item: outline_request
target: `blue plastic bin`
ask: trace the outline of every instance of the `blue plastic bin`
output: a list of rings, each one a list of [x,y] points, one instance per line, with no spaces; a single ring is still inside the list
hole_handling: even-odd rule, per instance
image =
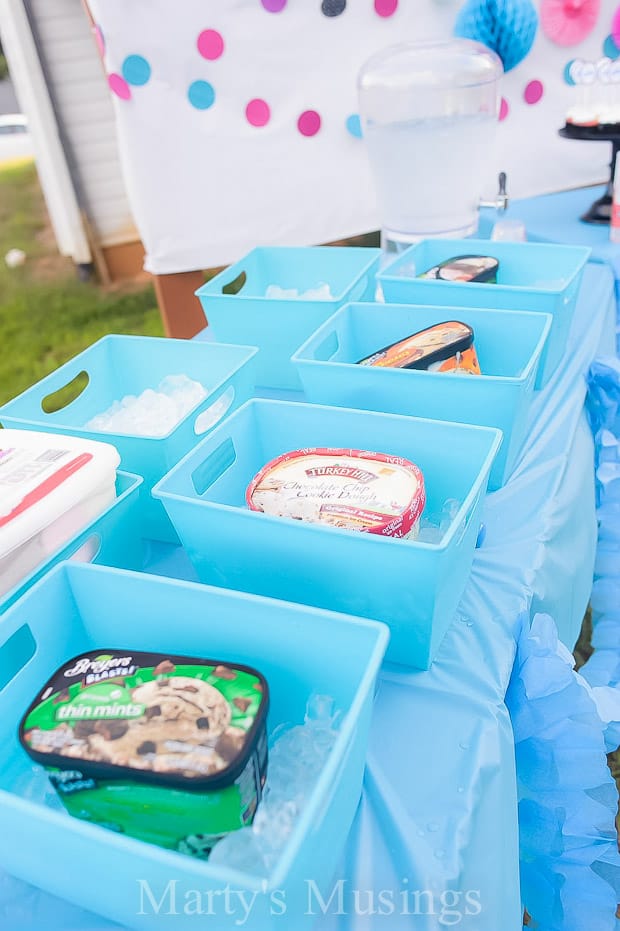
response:
[[[392,628],[388,659],[410,666],[428,667],[453,617],[470,572],[489,473],[501,439],[499,430],[300,403],[252,400],[224,422],[156,486],[153,493],[163,501],[201,581],[384,621]],[[270,516],[247,509],[244,493],[253,476],[269,461],[285,452],[314,446],[365,449],[409,458],[423,470],[427,493],[427,513],[439,513],[448,497],[463,502],[441,544],[419,543]]]
[[[19,597],[52,568],[62,561],[88,562],[115,567],[139,570],[143,567],[144,548],[141,536],[139,494],[143,479],[139,476],[118,470],[116,481],[116,498],[104,511],[79,533],[75,535],[53,555],[41,564],[20,583],[0,598],[0,614],[13,604]]]
[[[103,338],[29,389],[0,408],[0,420],[4,426],[71,434],[111,443],[119,449],[122,469],[142,475],[144,482],[141,489],[141,525],[144,538],[179,543],[161,503],[151,498],[151,487],[197,443],[199,438],[224,416],[253,395],[255,347],[210,344],[202,342],[133,336],[112,335]],[[90,419],[127,395],[138,395],[147,388],[155,389],[166,375],[183,374],[201,383],[208,393],[206,398],[165,437],[156,438],[89,430],[84,427]],[[89,377],[86,386],[74,400],[60,402],[64,405],[54,413],[46,413],[42,405],[46,399],[72,383],[83,372]]]
[[[252,903],[245,931],[274,931],[312,923],[306,912],[310,880],[326,895],[360,797],[376,679],[389,635],[384,626],[308,608],[151,576],[93,566],[63,566],[55,568],[6,613],[0,626],[0,744],[4,750],[0,778],[0,865],[12,874],[126,927],[154,931],[167,926],[166,910],[156,914],[140,881],[145,882],[158,902],[173,879],[180,914],[169,920],[174,928],[203,930],[208,926],[227,931],[240,927],[243,913],[226,914],[222,892],[227,887],[244,892]],[[314,692],[331,695],[343,713],[342,726],[326,765],[276,866],[264,885],[258,876],[221,867],[151,845],[74,818],[45,804],[41,791],[32,797],[32,762],[18,743],[18,722],[44,682],[65,660],[84,651],[114,647],[209,657],[249,664],[264,673],[270,688],[269,732],[285,722],[301,723],[307,699]],[[205,895],[212,889],[217,911],[210,919],[182,906],[193,889]],[[286,915],[273,906],[275,892],[286,905]]]
[[[297,373],[290,361],[292,355],[305,339],[343,304],[349,301],[373,300],[376,288],[375,277],[381,253],[379,249],[346,247],[272,248],[256,248],[238,262],[213,278],[196,292],[201,301],[209,326],[218,342],[243,342],[260,347],[257,363],[256,385],[260,387],[287,389],[300,389]],[[270,284],[302,293],[328,283],[333,300],[281,299],[266,298],[265,293]],[[237,293],[224,293],[230,284],[241,286]]]
[[[316,332],[293,357],[308,400],[315,403],[425,417],[499,428],[503,433],[503,442],[492,469],[489,484],[491,489],[499,488],[510,474],[524,438],[528,414],[541,355],[552,321],[550,315],[461,308],[423,307],[369,303],[346,305]],[[448,320],[459,320],[473,327],[477,353],[484,376],[468,376],[424,371],[367,367],[354,364],[372,353],[417,331]]]
[[[565,351],[584,269],[591,253],[589,248],[573,246],[466,239],[428,239],[410,247],[380,273],[378,277],[386,301],[391,303],[470,307],[519,310],[548,313],[554,318],[551,330],[542,358],[536,386],[543,387],[558,367]],[[449,258],[464,254],[490,255],[500,260],[497,284],[452,282],[421,279],[415,277]]]

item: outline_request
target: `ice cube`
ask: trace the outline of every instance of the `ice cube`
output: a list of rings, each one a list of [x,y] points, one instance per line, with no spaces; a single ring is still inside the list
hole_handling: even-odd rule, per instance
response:
[[[314,694],[308,701],[303,725],[282,724],[271,734],[267,783],[251,828],[244,828],[234,832],[218,843],[210,855],[210,862],[225,865],[262,877],[267,876],[283,850],[314,787],[337,735],[340,713],[336,711],[334,699],[328,695]]]
[[[305,724],[312,726],[318,725],[331,727],[334,716],[335,703],[333,697],[315,693],[310,698],[307,703],[305,718]]]
[[[295,826],[296,821],[299,815],[300,808],[296,802],[284,799],[276,793],[268,792],[259,806],[252,827],[254,834],[258,836],[263,849],[267,848],[271,853],[279,853],[284,847]]]
[[[209,858],[210,864],[217,864],[235,869],[256,876],[267,878],[269,871],[263,849],[258,836],[250,826],[232,832],[217,843],[211,852]]]
[[[299,296],[306,300],[315,300],[322,301],[335,299],[331,292],[329,284],[323,283],[313,289],[308,289]]]
[[[453,498],[449,498],[444,501],[441,512],[438,514],[432,512],[424,514],[420,521],[420,526],[417,541],[426,543],[439,544],[455,519],[461,506],[461,502]]]
[[[107,410],[96,415],[86,425],[87,429],[124,434],[133,434],[141,436],[162,437],[171,432],[189,412],[208,396],[204,386],[184,374],[166,376],[161,382],[157,389],[147,388],[139,395],[127,395],[120,401],[114,401]]]
[[[36,803],[45,805],[56,810],[65,810],[62,802],[49,780],[47,772],[42,766],[32,766],[19,775],[14,783],[14,792],[23,798]]]
[[[448,529],[456,517],[461,506],[461,502],[453,498],[448,498],[444,503],[442,510],[440,521],[440,528],[444,531]]]
[[[271,751],[271,759],[283,763],[306,765],[311,768],[315,762],[314,744],[313,735],[309,727],[300,725],[292,729],[283,735]]]
[[[287,289],[275,284],[270,284],[265,291],[265,297],[272,299],[293,299],[314,300],[321,301],[334,299],[329,284],[325,283],[321,283],[314,287],[302,292],[295,288]]]
[[[161,381],[158,387],[158,391],[164,394],[171,395],[177,392],[183,392],[189,389],[196,383],[185,374],[174,374],[165,376]]]
[[[425,526],[420,528],[417,538],[416,538],[418,542],[433,544],[440,544],[445,533],[438,527],[428,524]]]
[[[265,297],[272,299],[294,299],[299,297],[299,293],[297,289],[285,289],[276,284],[271,284],[266,288]]]

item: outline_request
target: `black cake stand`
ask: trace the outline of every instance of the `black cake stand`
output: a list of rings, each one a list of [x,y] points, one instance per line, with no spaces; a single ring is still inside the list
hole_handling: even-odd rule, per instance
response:
[[[610,178],[605,193],[591,205],[587,212],[580,218],[583,222],[594,224],[610,224],[615,172],[616,156],[620,148],[620,124],[608,125],[600,125],[588,127],[567,124],[559,131],[559,135],[567,139],[574,139],[584,141],[610,142],[612,146],[612,158],[610,166]]]

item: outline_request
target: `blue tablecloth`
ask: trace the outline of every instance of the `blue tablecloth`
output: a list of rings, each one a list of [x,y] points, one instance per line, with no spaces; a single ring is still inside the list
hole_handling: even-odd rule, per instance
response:
[[[529,828],[521,847],[523,900],[545,931],[605,931],[614,927],[615,892],[602,875],[608,860],[613,865],[613,788],[605,765],[603,729],[592,699],[572,673],[566,650],[558,640],[551,620],[533,614],[544,611],[558,622],[564,644],[574,644],[590,593],[596,546],[594,443],[583,409],[588,368],[601,349],[609,354],[616,315],[613,272],[602,264],[587,267],[566,362],[533,405],[527,442],[509,484],[486,499],[484,518],[487,532],[458,613],[429,672],[384,669],[376,702],[363,799],[334,883],[344,879],[344,915],[336,915],[337,896],[316,926],[321,931],[358,931],[386,927],[399,931],[432,931],[458,924],[476,931],[518,931],[522,924],[517,807]],[[114,926],[7,876],[0,876],[0,930],[7,931],[106,931]],[[152,554],[151,571],[184,574],[187,565],[181,552]],[[575,753],[578,746],[584,752],[584,765],[565,782],[557,751]],[[408,898],[409,915],[404,914],[402,892],[424,891],[415,909]],[[285,931],[297,929],[298,921],[290,914],[281,920]],[[563,805],[582,813],[578,819],[558,816]],[[175,919],[160,916],[161,928],[175,928]],[[384,915],[388,898],[397,904],[393,912]],[[140,920],[127,915],[127,926],[140,927]],[[45,864],[40,864],[41,884],[45,882]],[[506,705],[507,690],[515,731]]]
[[[588,246],[592,248],[592,261],[608,265],[615,275],[618,301],[620,307],[620,246],[610,242],[609,226],[584,223],[580,218],[591,204],[605,193],[605,187],[587,187],[565,192],[514,201],[504,218],[524,221],[528,240],[535,241]],[[490,235],[493,225],[498,218],[496,211],[484,210],[481,215],[480,232],[484,236]]]

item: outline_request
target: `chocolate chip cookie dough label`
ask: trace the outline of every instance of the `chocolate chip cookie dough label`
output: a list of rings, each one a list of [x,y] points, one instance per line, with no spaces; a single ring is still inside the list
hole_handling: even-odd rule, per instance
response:
[[[71,814],[165,847],[204,856],[207,844],[188,842],[187,837],[219,837],[252,821],[264,785],[267,765],[266,718],[268,702],[267,683],[258,671],[245,666],[187,657],[112,651],[75,657],[53,675],[25,715],[20,731],[21,743],[31,757],[45,766],[60,797]]]
[[[403,458],[379,453],[348,449],[315,448],[289,452],[268,463],[253,479],[246,492],[246,501],[250,509],[279,517],[286,517],[310,523],[320,523],[339,528],[386,536],[414,538],[418,533],[419,520],[425,504],[424,480],[420,469],[413,463]]]

